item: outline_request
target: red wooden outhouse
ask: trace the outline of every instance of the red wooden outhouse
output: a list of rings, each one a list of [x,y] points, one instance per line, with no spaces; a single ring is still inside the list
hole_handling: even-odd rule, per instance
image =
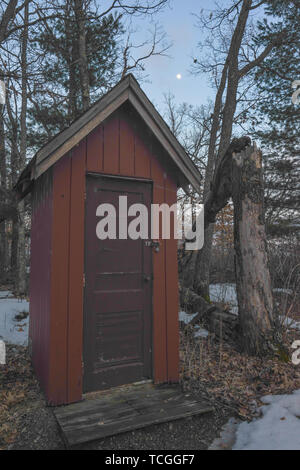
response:
[[[200,176],[196,168],[159,114],[141,89],[133,76],[129,75],[97,102],[71,125],[40,149],[20,176],[17,189],[21,197],[31,192],[32,203],[30,294],[30,343],[33,365],[49,403],[55,405],[80,401],[84,393],[151,379],[155,383],[177,382],[179,377],[177,243],[174,237],[169,240],[160,240],[155,250],[151,241],[126,239],[100,240],[96,237],[97,207],[102,203],[115,203],[118,195],[127,195],[129,203],[142,203],[148,207],[152,204],[176,204],[178,188],[192,186],[199,190]]]

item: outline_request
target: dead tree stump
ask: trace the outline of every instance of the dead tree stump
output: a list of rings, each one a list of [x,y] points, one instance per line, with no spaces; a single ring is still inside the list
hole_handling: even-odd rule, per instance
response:
[[[243,350],[249,354],[264,356],[274,352],[282,347],[274,316],[273,299],[268,261],[268,255],[264,216],[264,198],[262,156],[260,151],[252,144],[250,137],[244,137],[240,139],[234,139],[217,166],[205,206],[205,226],[213,223],[218,212],[227,205],[231,197],[234,205],[234,232],[235,254],[235,267],[239,315],[238,331],[240,344]],[[223,321],[224,315],[217,315],[210,310],[205,308],[205,301],[196,295],[191,301],[211,315],[211,323]],[[194,266],[191,262],[193,259],[189,253],[187,258],[183,257],[182,268],[183,274],[191,267],[188,274],[193,274]],[[195,289],[195,284],[189,277],[182,275],[183,287]],[[228,317],[225,322],[229,324],[228,333],[237,331],[237,325]],[[216,325],[211,325],[214,330]]]
[[[245,351],[250,354],[263,355],[269,352],[272,347],[275,324],[273,314],[273,300],[268,262],[268,257],[264,215],[264,196],[261,152],[255,146],[248,146],[239,153],[232,153],[232,197],[234,205],[234,229],[235,265],[240,328],[241,334],[241,343]]]

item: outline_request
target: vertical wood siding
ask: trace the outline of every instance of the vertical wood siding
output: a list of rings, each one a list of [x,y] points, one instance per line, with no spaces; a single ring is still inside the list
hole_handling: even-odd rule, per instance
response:
[[[53,203],[52,180],[52,169],[49,169],[36,183],[32,196],[31,248],[30,287],[30,323],[29,334],[32,351],[32,361],[36,372],[40,379],[42,389],[47,393],[49,381],[50,324],[50,305],[51,283],[51,255],[52,233],[51,229],[52,225]]]
[[[82,356],[83,302],[83,282],[84,260],[84,225],[85,221],[84,212],[85,177],[86,157],[86,140],[84,139],[73,151],[72,157],[71,178],[70,230],[69,265],[69,299],[68,322],[68,402],[74,402],[81,399],[82,389]]]
[[[50,333],[51,337],[50,358],[50,372],[48,398],[49,402],[55,404],[67,403],[67,352],[68,342],[67,338],[68,330],[68,316],[69,300],[68,296],[69,288],[69,251],[70,229],[70,200],[71,166],[71,154],[69,153],[56,163],[53,169],[53,216],[52,235],[53,239],[52,246],[52,258],[51,281],[52,285],[51,298],[51,322]]]
[[[173,167],[160,146],[150,134],[146,127],[132,109],[125,105],[91,133],[75,148],[55,164],[53,171],[53,204],[51,292],[51,339],[48,400],[55,404],[75,402],[81,399],[82,381],[83,293],[84,253],[84,205],[86,172],[92,172],[150,179],[153,181],[153,204],[175,203],[177,186]],[[177,245],[176,241],[161,241],[160,253],[153,253],[154,282],[153,287],[153,349],[154,377],[156,383],[178,381],[178,312]]]

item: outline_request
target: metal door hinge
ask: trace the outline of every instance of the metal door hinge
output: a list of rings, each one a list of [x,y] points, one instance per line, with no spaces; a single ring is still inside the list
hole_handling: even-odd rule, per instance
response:
[[[86,277],[84,272],[83,277],[83,286],[85,289],[86,285]]]

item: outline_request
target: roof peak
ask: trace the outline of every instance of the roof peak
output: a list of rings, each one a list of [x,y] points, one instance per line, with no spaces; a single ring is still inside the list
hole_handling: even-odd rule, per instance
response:
[[[30,180],[35,180],[45,172],[76,145],[115,111],[126,102],[130,102],[172,159],[183,177],[182,180],[186,185],[191,184],[197,191],[199,189],[201,178],[200,174],[195,166],[164,120],[144,92],[132,72],[122,78],[118,83],[72,123],[69,127],[59,133],[38,151],[33,159],[23,172],[20,178],[26,173],[28,179],[30,174]]]

